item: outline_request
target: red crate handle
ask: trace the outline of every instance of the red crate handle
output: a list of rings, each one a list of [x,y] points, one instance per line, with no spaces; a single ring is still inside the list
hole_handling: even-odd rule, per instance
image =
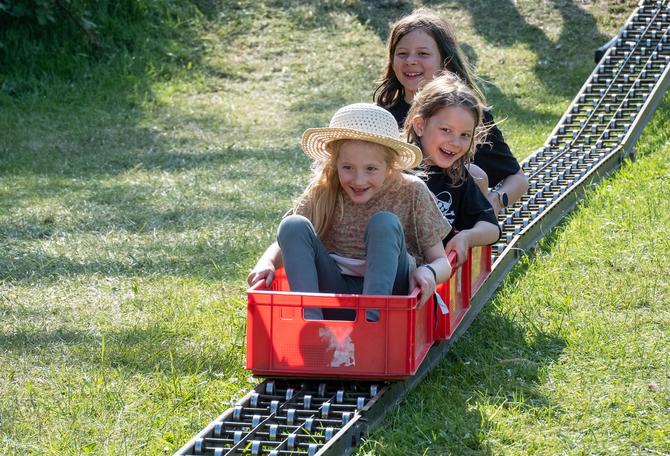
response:
[[[455,250],[451,250],[448,254],[447,256],[449,261],[452,268],[452,274],[450,275],[453,275],[455,266],[458,260],[458,255],[456,251]]]

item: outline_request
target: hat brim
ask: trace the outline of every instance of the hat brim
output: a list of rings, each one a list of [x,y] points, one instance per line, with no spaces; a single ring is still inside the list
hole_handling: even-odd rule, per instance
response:
[[[315,160],[322,161],[326,160],[331,154],[327,147],[329,143],[338,140],[346,139],[368,141],[388,147],[394,150],[398,153],[398,159],[399,163],[403,169],[411,169],[416,167],[422,162],[422,152],[417,146],[398,140],[384,136],[352,129],[323,127],[325,128],[311,128],[306,130],[303,135],[301,144],[305,154]]]

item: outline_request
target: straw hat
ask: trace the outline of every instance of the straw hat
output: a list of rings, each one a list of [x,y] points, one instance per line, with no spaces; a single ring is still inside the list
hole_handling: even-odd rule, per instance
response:
[[[401,140],[396,120],[390,112],[374,104],[368,103],[357,103],[340,108],[333,116],[328,128],[310,128],[304,132],[301,145],[306,155],[315,160],[325,160],[331,155],[326,146],[334,140],[347,139],[368,141],[386,146],[394,150],[398,153],[399,162],[403,169],[410,169],[419,165],[422,159],[422,154],[419,148]]]

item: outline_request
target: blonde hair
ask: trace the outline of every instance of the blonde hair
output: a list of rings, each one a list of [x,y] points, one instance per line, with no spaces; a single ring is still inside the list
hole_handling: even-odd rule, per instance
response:
[[[312,176],[308,185],[304,191],[295,202],[294,209],[311,200],[312,211],[311,220],[318,236],[322,236],[330,229],[336,218],[335,210],[339,202],[339,207],[343,208],[342,201],[343,196],[338,174],[337,163],[342,144],[348,141],[355,141],[368,142],[381,148],[384,152],[384,160],[387,166],[387,174],[384,180],[401,175],[402,169],[398,153],[392,148],[376,143],[360,140],[343,139],[330,142],[326,146],[330,153],[327,159],[314,161],[312,165]]]
[[[475,126],[470,147],[466,153],[456,161],[452,167],[443,170],[449,175],[455,186],[461,185],[466,180],[468,172],[466,166],[473,161],[476,146],[483,143],[490,127],[483,126],[483,112],[485,107],[476,94],[465,82],[456,75],[450,72],[444,72],[425,85],[415,96],[411,107],[405,120],[404,128],[407,136],[407,141],[415,144],[421,147],[421,139],[414,129],[412,120],[417,116],[422,118],[426,121],[443,109],[456,106],[460,107],[471,113],[475,122]]]

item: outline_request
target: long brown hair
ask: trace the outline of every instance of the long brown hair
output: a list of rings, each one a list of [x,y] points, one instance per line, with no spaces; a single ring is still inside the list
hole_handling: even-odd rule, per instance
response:
[[[475,121],[475,127],[469,150],[451,167],[443,171],[448,174],[455,186],[461,185],[467,177],[467,165],[473,161],[476,144],[482,143],[486,137],[488,128],[483,125],[483,111],[485,107],[481,101],[470,87],[456,75],[450,72],[444,72],[436,77],[417,92],[415,96],[411,107],[405,120],[404,129],[407,136],[407,141],[421,147],[421,139],[413,127],[413,121],[414,117],[420,117],[427,121],[441,110],[445,108],[457,106],[463,108],[472,114]]]
[[[450,24],[429,8],[420,8],[415,10],[409,15],[398,20],[392,27],[387,43],[387,61],[381,77],[376,81],[377,85],[373,97],[375,103],[386,108],[393,106],[405,97],[404,88],[393,71],[393,60],[398,43],[405,35],[416,30],[420,30],[431,36],[435,41],[439,50],[443,70],[447,70],[456,74],[467,84],[481,101],[485,104],[485,96],[475,81],[477,77],[472,67],[457,41],[456,36]]]
[[[337,169],[337,162],[342,144],[347,141],[363,141],[359,140],[340,139],[331,142],[326,145],[330,153],[326,160],[313,162],[312,169],[312,177],[307,187],[294,204],[294,208],[310,201],[312,209],[311,220],[318,236],[322,236],[329,230],[336,218],[335,210],[339,201],[340,208],[344,207],[341,203],[343,197]],[[394,178],[400,175],[402,170],[398,154],[393,148],[374,143],[384,150],[384,160],[387,166],[387,174],[385,179]]]

